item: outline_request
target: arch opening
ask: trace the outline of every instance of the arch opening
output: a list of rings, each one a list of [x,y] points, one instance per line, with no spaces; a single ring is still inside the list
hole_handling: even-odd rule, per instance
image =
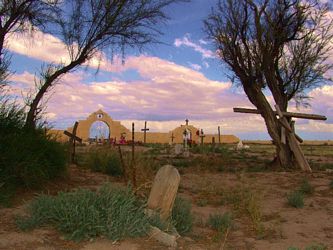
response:
[[[110,129],[107,123],[103,121],[96,121],[92,123],[89,130],[89,142],[104,143],[108,142],[110,137],[111,133]]]

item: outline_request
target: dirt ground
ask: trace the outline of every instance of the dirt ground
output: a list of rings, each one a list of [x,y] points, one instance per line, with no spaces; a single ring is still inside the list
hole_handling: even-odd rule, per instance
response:
[[[205,155],[205,159],[197,158],[198,154],[194,153],[188,158],[184,159],[177,157],[177,161],[189,161],[190,164],[177,166],[181,176],[179,195],[190,200],[192,204],[192,212],[194,216],[194,224],[192,232],[178,239],[178,249],[283,249],[294,247],[301,249],[311,246],[321,244],[333,250],[333,189],[329,187],[333,179],[333,149],[333,145],[319,146],[307,146],[304,150],[307,157],[315,170],[312,174],[306,174],[297,170],[288,172],[272,170],[261,168],[261,163],[272,157],[272,147],[265,145],[251,145],[249,150],[240,152],[234,152],[232,157],[217,153]],[[169,249],[152,239],[148,237],[136,239],[126,239],[119,242],[113,242],[104,238],[93,239],[89,241],[75,242],[66,240],[58,231],[50,227],[45,227],[26,232],[20,231],[15,224],[15,216],[24,214],[26,203],[33,199],[36,193],[41,192],[55,194],[60,190],[64,191],[79,187],[96,189],[104,183],[109,182],[124,184],[121,179],[95,172],[73,165],[69,169],[67,176],[47,184],[40,190],[22,190],[16,195],[11,208],[0,208],[0,249],[34,249],[38,250],[69,249],[91,250],[118,249]],[[305,178],[314,189],[314,193],[304,196],[304,208],[295,208],[287,205],[287,194],[298,189]],[[207,221],[211,214],[222,214],[229,211],[234,219],[232,225],[222,236],[208,226]],[[158,153],[153,157],[172,163],[172,156],[165,151]],[[250,194],[252,204],[245,204],[242,200]],[[319,167],[326,166],[328,170]]]

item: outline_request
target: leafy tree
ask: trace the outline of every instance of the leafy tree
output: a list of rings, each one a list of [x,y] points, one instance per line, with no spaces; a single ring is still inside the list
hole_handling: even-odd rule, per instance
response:
[[[41,101],[43,97],[59,80],[61,76],[76,69],[81,65],[87,62],[99,53],[105,51],[110,50],[114,52],[119,51],[123,54],[126,47],[139,48],[148,43],[156,42],[156,35],[161,34],[156,25],[166,20],[163,8],[175,2],[179,2],[181,0],[79,0],[69,0],[64,2],[62,12],[57,13],[56,21],[56,28],[60,38],[66,46],[70,58],[70,62],[61,64],[50,64],[43,70],[38,87],[37,93],[30,103],[30,107],[26,121],[26,127],[30,128],[34,128],[39,115],[42,109]]]
[[[306,104],[308,90],[328,82],[325,74],[332,66],[327,59],[332,48],[333,26],[332,18],[329,14],[329,6],[316,0],[221,0],[204,22],[205,30],[210,38],[212,38],[218,52],[218,56],[232,72],[232,80],[242,86],[249,100],[260,112],[265,121],[268,132],[276,146],[278,162],[284,167],[289,167],[293,165],[292,159],[293,154],[288,143],[284,144],[281,139],[281,126],[266,95],[270,92],[276,104],[283,111],[287,111],[288,105],[291,100],[295,100],[297,104]]]

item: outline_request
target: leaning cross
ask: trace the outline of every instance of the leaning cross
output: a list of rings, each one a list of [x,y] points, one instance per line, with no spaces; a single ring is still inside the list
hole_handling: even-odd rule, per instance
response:
[[[144,129],[142,129],[140,130],[144,132],[144,145],[146,142],[146,131],[149,131],[149,128],[146,127],[147,123],[147,121],[145,121],[145,124]]]
[[[78,122],[76,121],[73,128],[73,132],[71,133],[65,130],[64,133],[64,134],[70,138],[69,144],[70,146],[70,151],[69,149],[70,155],[70,161],[71,163],[75,163],[75,142],[78,141],[80,143],[82,143],[82,139],[80,137],[76,136],[77,126],[78,128]]]
[[[294,132],[294,122],[289,120],[292,118],[310,119],[317,120],[327,120],[327,117],[321,115],[313,114],[309,114],[289,112],[282,112],[277,104],[275,105],[276,111],[273,112],[278,116],[278,121],[281,125],[281,139],[282,143],[288,143],[295,157],[297,163],[304,171],[311,172],[311,168],[304,155],[298,142],[302,143],[304,141]],[[255,109],[239,108],[233,108],[234,112],[242,113],[261,114],[259,110]]]

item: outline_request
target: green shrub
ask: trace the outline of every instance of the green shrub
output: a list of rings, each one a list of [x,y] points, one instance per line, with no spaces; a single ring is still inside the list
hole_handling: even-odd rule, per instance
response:
[[[103,173],[114,176],[119,176],[123,174],[122,172],[122,168],[120,158],[118,152],[109,148],[105,149],[97,149],[99,148],[87,152],[86,161],[86,166],[94,171]]]
[[[70,239],[75,240],[80,240],[103,235],[113,240],[118,240],[127,237],[133,237],[145,235],[149,229],[149,221],[143,212],[143,207],[129,189],[125,189],[115,188],[109,185],[104,185],[98,192],[82,189],[67,193],[60,192],[57,196],[39,195],[29,206],[30,217],[22,217],[17,219],[17,224],[20,229],[25,230],[31,229],[39,226],[49,224],[53,225]]]
[[[193,217],[191,211],[191,203],[187,200],[181,198],[177,196],[173,207],[172,214],[172,221],[179,234],[184,234],[191,231],[192,230],[193,222]]]
[[[298,208],[302,208],[304,205],[304,194],[302,192],[298,191],[293,191],[287,195],[288,204],[293,207]]]
[[[61,175],[65,172],[67,163],[67,155],[65,146],[57,142],[52,138],[45,134],[45,130],[39,129],[32,131],[28,131],[24,129],[24,124],[25,116],[24,111],[14,104],[5,102],[0,104],[0,150],[1,154],[0,161],[0,204],[6,203],[15,192],[15,189],[19,186],[31,188],[38,187],[45,181]]]
[[[309,195],[313,194],[314,190],[313,186],[311,186],[311,185],[307,179],[304,179],[302,182],[300,187],[299,190],[301,193]]]
[[[223,214],[218,214],[210,215],[207,224],[213,229],[219,232],[224,233],[228,228],[232,226],[232,214],[227,212],[222,215]]]

